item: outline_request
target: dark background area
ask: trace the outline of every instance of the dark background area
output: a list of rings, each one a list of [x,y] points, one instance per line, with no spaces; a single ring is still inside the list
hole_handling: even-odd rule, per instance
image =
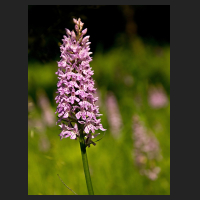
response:
[[[162,45],[169,44],[170,40],[170,33],[169,29],[170,25],[170,5],[165,6],[161,5],[154,6],[150,5],[144,6],[132,6],[128,5],[116,6],[98,5],[92,6],[54,5],[42,6],[28,5],[28,52],[29,60],[38,60],[42,62],[46,62],[58,59],[60,53],[59,48],[59,43],[62,43],[61,39],[65,33],[65,27],[70,30],[74,29],[74,26],[72,18],[80,18],[85,24],[88,29],[88,35],[91,35],[90,39],[91,43],[91,50],[95,51],[99,43],[104,52],[114,45],[114,43],[116,36],[123,33],[127,36],[126,38],[137,36],[142,37],[145,42],[158,45]]]

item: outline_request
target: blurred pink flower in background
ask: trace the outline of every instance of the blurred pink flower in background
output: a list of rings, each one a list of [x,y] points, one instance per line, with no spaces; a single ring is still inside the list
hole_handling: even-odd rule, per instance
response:
[[[138,115],[134,115],[133,118],[133,130],[134,150],[133,157],[135,161],[136,166],[140,169],[140,174],[142,175],[146,175],[149,179],[153,180],[157,179],[160,168],[155,165],[156,161],[162,158],[160,151],[159,143],[155,136],[151,133],[147,133],[146,127],[143,125],[141,120],[140,120]]]
[[[37,133],[42,133],[46,131],[46,127],[45,125],[39,117],[34,117],[33,115],[35,114],[36,110],[36,106],[33,100],[29,95],[28,98],[28,125],[31,130],[31,137],[35,136],[34,135],[34,131],[39,132]]]
[[[151,107],[157,109],[155,108],[160,108],[165,107],[168,103],[168,99],[166,94],[162,86],[156,87],[151,86],[149,90],[148,100],[149,104]]]
[[[122,120],[120,112],[118,106],[117,100],[115,96],[112,92],[108,92],[108,93],[106,97],[106,107],[108,119],[109,124],[111,133],[112,134],[114,138],[118,138],[120,135],[121,130],[122,126]]]
[[[50,127],[55,125],[55,121],[56,121],[54,113],[51,107],[50,102],[46,94],[43,90],[39,91],[37,93],[38,104],[42,111],[42,118],[44,123],[48,126],[50,126]]]
[[[41,109],[41,116],[33,117],[31,116],[34,115],[36,112],[37,114],[36,107],[36,106],[30,96],[28,98],[28,125],[31,131],[31,138],[33,138],[35,133],[39,134],[38,149],[43,152],[47,152],[50,148],[50,142],[46,134],[46,130],[47,126],[54,126],[55,124],[55,118],[53,110],[50,104],[50,102],[44,90],[41,91],[37,91],[37,103],[38,105]]]
[[[160,167],[153,167],[155,168],[144,170],[142,170],[141,173],[142,174],[146,175],[150,180],[156,180],[158,177],[158,175],[160,171]]]

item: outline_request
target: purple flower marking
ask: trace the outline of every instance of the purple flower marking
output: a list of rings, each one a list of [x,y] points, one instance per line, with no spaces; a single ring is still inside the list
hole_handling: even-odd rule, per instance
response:
[[[87,97],[88,94],[84,91],[86,91],[86,88],[82,82],[79,87],[79,91],[78,89],[75,94],[78,95],[80,95],[82,98]]]
[[[83,75],[82,76],[83,69],[82,71],[82,66],[80,65],[77,69],[78,74],[77,72],[76,76],[78,81],[86,80],[85,79]]]
[[[66,83],[70,86],[68,87],[74,87],[79,88],[79,87],[76,81],[76,75],[72,75],[72,81],[71,81],[68,83]]]
[[[85,123],[84,121],[77,121],[81,124],[85,124],[84,127],[85,134],[86,132],[88,134],[90,131],[91,129],[92,133],[96,132],[94,131],[97,130],[95,126],[94,127],[95,121],[90,119],[86,119]]]
[[[72,104],[74,104],[75,99],[78,103],[80,100],[80,99],[75,96],[75,90],[73,87],[71,94],[71,96],[66,100]]]
[[[82,102],[81,100],[79,103],[79,104],[82,108],[83,107],[87,110],[89,109],[87,108],[92,106],[92,104],[88,102],[86,97],[84,97]]]
[[[61,140],[64,136],[64,138],[70,137],[70,139],[76,139],[77,137],[78,135],[79,137],[79,133],[77,124],[74,125],[74,128],[71,128],[65,125],[66,124],[60,124],[62,125],[58,125],[60,126],[62,131],[60,135]]]
[[[100,124],[101,119],[99,119],[95,121],[96,125],[96,129],[99,129],[103,131],[107,130],[108,129],[104,129],[102,125],[103,124]]]
[[[97,120],[96,117],[98,117],[102,115],[103,114],[97,114],[99,113],[99,108],[97,106],[92,108],[91,106],[87,112],[87,116],[91,119]]]
[[[76,114],[76,118],[79,119],[80,119],[81,116],[83,120],[86,120],[86,117],[87,113],[84,108],[85,107],[81,107],[79,112]]]

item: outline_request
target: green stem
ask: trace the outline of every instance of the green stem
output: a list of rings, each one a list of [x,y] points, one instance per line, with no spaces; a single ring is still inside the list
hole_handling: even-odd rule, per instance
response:
[[[86,147],[83,134],[83,130],[82,128],[78,130],[80,130],[80,145],[82,157],[83,166],[85,175],[86,182],[88,191],[89,196],[90,195],[94,195],[92,184],[90,175],[88,163],[86,151]]]

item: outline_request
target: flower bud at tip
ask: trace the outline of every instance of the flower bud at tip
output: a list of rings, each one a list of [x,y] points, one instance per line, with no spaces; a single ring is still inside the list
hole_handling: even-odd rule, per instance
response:
[[[73,17],[73,21],[76,25],[77,24],[77,20],[74,18]]]
[[[71,33],[66,27],[65,31],[66,29],[66,33],[69,37],[71,34]]]
[[[79,28],[78,25],[75,25],[75,28],[76,32],[79,32]]]
[[[84,36],[87,32],[87,28],[85,28],[82,32],[82,33]]]

